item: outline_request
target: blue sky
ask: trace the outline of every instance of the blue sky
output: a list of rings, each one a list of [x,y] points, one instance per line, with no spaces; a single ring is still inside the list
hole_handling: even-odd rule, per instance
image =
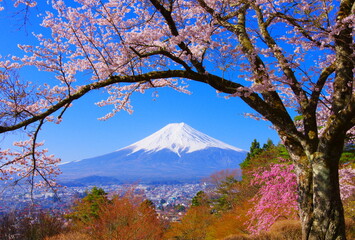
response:
[[[170,123],[177,122],[185,122],[195,129],[229,144],[243,149],[248,150],[252,140],[256,139],[263,143],[270,137],[276,144],[279,140],[275,131],[269,128],[270,124],[263,121],[257,121],[243,116],[243,112],[252,112],[249,107],[237,98],[226,99],[216,94],[215,90],[208,86],[200,83],[189,82],[191,95],[180,93],[170,89],[158,89],[159,98],[152,97],[152,91],[142,94],[133,95],[132,102],[135,111],[131,115],[125,112],[120,112],[114,117],[106,121],[100,121],[96,119],[103,116],[110,110],[97,107],[93,104],[105,97],[100,89],[75,102],[72,108],[68,110],[64,116],[63,122],[59,125],[49,124],[44,125],[43,130],[38,138],[45,141],[50,152],[61,158],[65,162],[96,156],[117,150],[141,139],[149,135]],[[17,43],[33,43],[31,32],[40,33],[41,29],[37,25],[40,21],[35,18],[40,9],[33,9],[31,13],[31,20],[26,27],[27,33],[22,30],[18,30],[18,22],[8,11],[0,12],[0,54],[22,54],[17,49]],[[4,134],[0,139],[0,148],[6,148],[11,147],[11,141],[23,139],[23,133],[18,132]],[[24,77],[35,78],[39,81],[46,81],[47,76],[30,71]]]

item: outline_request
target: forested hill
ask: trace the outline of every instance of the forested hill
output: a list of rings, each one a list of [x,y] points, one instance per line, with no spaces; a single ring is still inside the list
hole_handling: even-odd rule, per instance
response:
[[[297,185],[294,167],[283,145],[276,145],[269,141],[262,145],[255,139],[251,144],[249,154],[241,165],[241,171],[234,169],[228,169],[216,172],[203,181],[210,183],[211,187],[197,193],[189,206],[157,206],[143,195],[136,192],[134,186],[127,187],[126,191],[110,196],[103,189],[96,187],[87,192],[85,197],[76,201],[71,209],[65,213],[48,213],[42,212],[35,216],[19,215],[9,215],[0,219],[0,239],[7,239],[15,233],[20,237],[15,239],[56,240],[73,240],[120,239],[139,240],[143,239],[160,240],[172,240],[176,239],[193,240],[238,240],[247,239],[251,240],[264,239],[277,240],[281,239],[288,240],[301,239],[302,235],[297,204]],[[344,151],[339,172],[340,178],[340,187],[346,219],[346,232],[348,239],[355,239],[354,219],[355,185],[354,150],[353,146],[348,146]]]

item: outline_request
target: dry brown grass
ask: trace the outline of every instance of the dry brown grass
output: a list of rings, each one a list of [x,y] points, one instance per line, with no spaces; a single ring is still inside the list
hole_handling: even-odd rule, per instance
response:
[[[281,220],[283,221],[278,221],[274,223],[271,227],[268,232],[264,232],[259,234],[259,235],[254,236],[248,235],[236,235],[230,236],[224,239],[225,240],[291,240],[300,239],[302,238],[301,225],[299,221],[293,220]]]
[[[233,235],[223,239],[224,240],[289,240],[302,239],[301,225],[299,221],[295,220],[281,220],[283,221],[278,221],[273,224],[269,231],[260,234],[256,236],[247,235],[243,234],[239,235]],[[346,219],[346,233],[347,239],[355,239],[355,221],[351,219]]]
[[[90,236],[84,233],[76,232],[70,232],[68,233],[60,234],[58,235],[46,238],[43,240],[93,240]]]
[[[263,233],[261,234],[256,236],[246,235],[245,234],[239,235],[233,235],[228,237],[222,240],[280,240],[273,237],[275,236],[272,236],[268,233]],[[293,240],[295,240],[294,238]]]
[[[225,238],[222,240],[249,240],[251,239],[249,235],[239,234],[235,235],[232,235]]]
[[[301,226],[299,221],[293,220],[285,220],[281,221],[278,221],[270,228],[268,232],[261,233],[260,235],[254,236],[243,234],[232,235],[225,238],[222,240],[292,240],[301,239]],[[76,232],[70,232],[46,238],[43,240],[95,240],[89,235],[84,233]],[[346,228],[347,239],[354,239],[355,227],[354,221],[350,219],[346,219],[346,224],[347,230]]]
[[[355,220],[350,218],[346,218],[345,221],[346,229],[346,233],[347,239],[355,239]]]
[[[301,224],[299,221],[295,220],[281,220],[283,221],[278,221],[274,223],[271,227],[268,232],[272,239],[279,240],[287,240],[302,239],[302,235]]]

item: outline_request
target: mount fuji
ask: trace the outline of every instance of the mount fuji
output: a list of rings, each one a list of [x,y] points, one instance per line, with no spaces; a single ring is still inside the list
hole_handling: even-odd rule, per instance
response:
[[[188,182],[197,181],[207,176],[216,171],[229,168],[239,168],[239,164],[246,158],[247,151],[235,147],[222,142],[196,130],[184,123],[173,123],[167,125],[158,131],[147,137],[133,144],[108,154],[59,165],[63,173],[60,177],[63,183],[70,182],[88,184],[128,182],[153,183],[182,182]]]

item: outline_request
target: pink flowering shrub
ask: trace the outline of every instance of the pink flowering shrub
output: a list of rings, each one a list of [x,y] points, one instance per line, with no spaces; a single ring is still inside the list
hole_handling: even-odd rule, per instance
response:
[[[254,175],[254,179],[251,182],[252,185],[259,185],[261,187],[257,194],[250,200],[255,203],[254,207],[248,212],[250,219],[248,222],[248,230],[253,233],[258,233],[266,230],[278,219],[283,217],[286,218],[296,218],[297,206],[297,186],[296,175],[293,171],[295,167],[293,165],[277,164],[272,164],[268,170],[265,168],[259,168]]]
[[[348,168],[343,168],[339,170],[339,178],[340,190],[341,198],[343,201],[349,198],[353,195],[355,194],[355,169],[350,167],[346,167]]]
[[[251,233],[256,234],[267,230],[279,219],[297,219],[298,208],[297,205],[297,182],[296,175],[294,171],[294,165],[276,164],[272,164],[269,168],[261,167],[256,170],[254,174],[254,178],[251,182],[251,185],[261,186],[256,195],[251,200],[255,205],[248,212],[249,219],[247,228]],[[343,201],[352,196],[355,192],[355,169],[348,167],[339,170],[339,178],[341,197]]]

